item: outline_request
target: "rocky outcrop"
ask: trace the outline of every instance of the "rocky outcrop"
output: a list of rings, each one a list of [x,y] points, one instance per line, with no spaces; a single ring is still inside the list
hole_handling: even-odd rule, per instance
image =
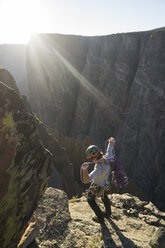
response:
[[[33,115],[26,110],[28,109],[24,106],[24,102],[20,95],[16,93],[17,91],[13,78],[4,70],[0,70],[0,78],[4,80],[4,84],[0,81],[0,200],[0,247],[5,248],[15,248],[19,241],[35,208],[36,208],[39,200],[43,194],[47,186],[47,182],[50,175],[50,153],[43,146],[39,137],[39,134],[37,130],[37,121]],[[6,84],[15,89],[14,90],[5,85]]]
[[[48,188],[45,193],[35,213],[41,226],[40,233],[37,239],[37,242],[42,244],[41,247],[43,246],[49,247],[49,245],[56,247],[57,244],[62,244],[64,240],[65,234],[68,230],[68,224],[71,218],[69,212],[68,199],[67,195],[63,191],[51,188]]]
[[[113,248],[120,247],[135,247],[144,248],[155,247],[159,248],[164,247],[165,243],[164,235],[165,219],[165,214],[161,212],[150,202],[141,201],[136,197],[129,194],[122,194],[124,195],[115,194],[109,195],[112,205],[112,215],[110,219],[105,219],[105,223],[100,225],[92,221],[92,217],[93,213],[88,204],[85,196],[78,199],[74,198],[68,202],[66,194],[62,191],[48,187],[36,211],[37,220],[40,225],[40,232],[35,242],[34,242],[28,247],[38,247],[42,248],[49,247],[78,248],[109,247]],[[100,199],[98,199],[98,203],[102,208],[103,206]]]
[[[74,177],[73,172],[73,165],[71,162],[66,150],[53,136],[50,132],[39,119],[35,117],[35,123],[37,130],[39,136],[41,141],[45,148],[49,150],[51,153],[51,175],[49,181],[49,186],[55,187],[56,188],[63,189],[68,195],[69,198],[73,195],[80,195],[82,191],[81,187],[79,186]],[[5,69],[1,68],[0,71],[0,80],[6,85],[10,87],[15,90],[15,92],[19,93],[19,91],[16,85],[16,83],[14,79],[10,73]],[[31,109],[24,95],[21,95],[22,100],[25,107],[26,108],[31,112]],[[29,136],[30,134],[30,129],[29,131]],[[33,115],[32,112],[31,115]]]
[[[14,78],[13,77],[9,72],[9,71],[4,68],[1,67],[0,70],[0,81],[2,82],[9,87],[15,90],[16,93],[19,93],[19,91]]]
[[[140,201],[138,198],[128,194],[118,195],[120,194],[113,194],[109,196],[112,206],[112,215],[110,219],[106,219],[104,224],[100,227],[99,224],[95,224],[90,220],[93,214],[91,209],[89,208],[85,197],[76,200],[69,204],[69,208],[74,225],[72,227],[76,233],[77,243],[80,245],[76,247],[83,247],[84,244],[88,247],[130,247],[149,248],[152,240],[152,235],[160,230],[165,227],[165,214],[159,211],[152,203],[148,203],[144,201]],[[163,233],[158,237],[161,239],[163,246],[165,243]],[[97,200],[101,207],[102,203],[100,199]],[[164,247],[158,245],[158,242],[155,247]]]
[[[81,139],[87,135],[92,138],[97,145],[103,148],[105,140],[110,136],[115,136],[116,142],[117,154],[120,158],[128,175],[143,192],[148,200],[152,200],[160,209],[164,210],[165,202],[164,198],[165,190],[165,173],[164,166],[165,156],[164,152],[165,148],[165,132],[164,128],[165,124],[165,115],[164,110],[165,100],[164,96],[165,46],[165,29],[160,29],[147,32],[127,33],[96,37],[87,37],[67,35],[39,35],[33,38],[28,47],[28,90],[26,93],[33,109],[42,120],[50,126],[58,130],[65,135],[69,135]]]

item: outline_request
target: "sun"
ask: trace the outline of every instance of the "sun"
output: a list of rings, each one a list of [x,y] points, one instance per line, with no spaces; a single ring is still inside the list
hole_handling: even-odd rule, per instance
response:
[[[44,7],[41,0],[3,0],[0,2],[1,16],[0,14],[1,32],[1,38],[0,43],[27,43],[29,40],[31,35],[37,32],[40,32],[43,27],[44,23],[43,24],[44,17],[43,12],[44,14]]]

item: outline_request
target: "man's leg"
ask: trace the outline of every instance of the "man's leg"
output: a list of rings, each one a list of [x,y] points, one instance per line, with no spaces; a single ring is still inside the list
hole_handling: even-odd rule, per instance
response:
[[[95,213],[99,221],[99,222],[103,222],[104,221],[104,217],[103,213],[99,207],[96,203],[95,199],[95,195],[90,192],[89,191],[87,199],[88,203],[92,209]]]
[[[109,217],[111,216],[111,204],[106,192],[107,191],[105,191],[103,196],[101,198],[104,204],[105,208],[105,212],[104,216],[108,218]]]

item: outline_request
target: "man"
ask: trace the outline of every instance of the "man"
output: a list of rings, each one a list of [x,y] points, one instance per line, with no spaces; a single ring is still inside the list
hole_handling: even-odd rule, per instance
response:
[[[88,167],[89,163],[87,162],[83,163],[82,168],[81,166],[82,176],[83,182],[86,184],[90,182],[91,182],[90,189],[89,187],[87,198],[88,203],[94,212],[95,212],[96,216],[92,218],[95,221],[100,223],[104,222],[104,217],[106,218],[110,217],[111,213],[111,206],[110,201],[105,190],[106,183],[110,173],[110,164],[109,160],[104,157],[102,152],[98,150],[98,146],[92,145],[87,148],[86,152],[87,158],[92,160],[95,164],[94,169],[89,175],[88,171]],[[101,196],[101,198],[104,204],[105,208],[105,212],[102,212],[100,208],[97,204],[95,200],[95,198]]]

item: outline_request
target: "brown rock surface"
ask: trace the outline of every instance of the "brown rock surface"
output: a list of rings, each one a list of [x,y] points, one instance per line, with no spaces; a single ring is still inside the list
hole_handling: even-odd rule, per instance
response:
[[[159,244],[164,245],[162,229],[165,227],[165,214],[161,212],[151,203],[152,207],[152,210],[147,207],[148,203],[140,200],[136,197],[129,194],[122,194],[124,195],[115,194],[109,195],[112,205],[112,215],[110,219],[105,219],[105,223],[101,225],[92,221],[93,213],[86,200],[85,196],[77,199],[73,199],[68,202],[66,195],[63,191],[51,188],[48,188],[45,193],[36,211],[37,217],[42,224],[41,226],[40,233],[36,241],[35,246],[31,245],[30,247],[49,248],[59,247],[66,248],[111,248],[118,248],[116,247],[131,248],[135,247],[142,248],[150,248],[150,242],[157,242],[155,247],[160,248],[165,246],[159,246]],[[147,220],[154,217],[157,219],[157,222],[148,222]],[[97,199],[99,205],[103,207],[100,199]],[[155,240],[159,240],[159,243]],[[153,234],[155,238],[153,239]]]
[[[34,210],[37,206],[38,201],[45,191],[50,172],[50,161],[49,163],[50,154],[42,145],[37,129],[37,121],[33,115],[28,112],[21,97],[12,89],[0,82],[0,200],[0,247],[5,248],[15,248],[18,243]],[[13,81],[7,84],[11,83],[11,88]]]

